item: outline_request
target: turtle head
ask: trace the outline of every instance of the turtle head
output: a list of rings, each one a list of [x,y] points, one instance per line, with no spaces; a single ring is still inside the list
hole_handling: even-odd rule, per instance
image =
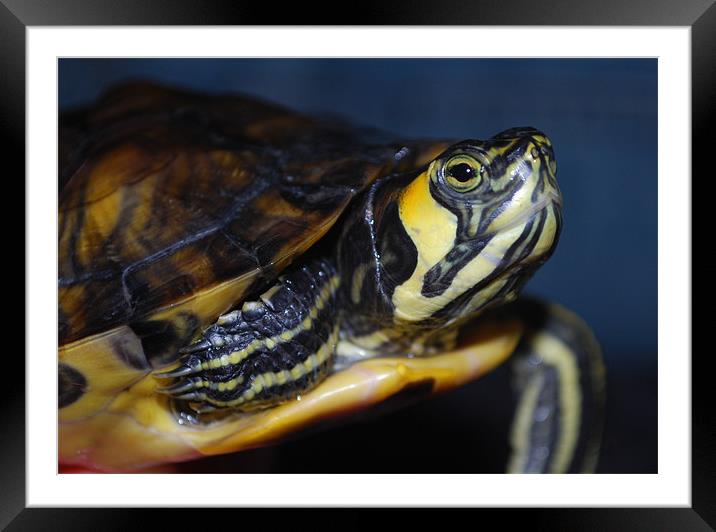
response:
[[[533,128],[511,128],[486,141],[468,140],[451,146],[435,159],[406,186],[397,198],[401,224],[415,248],[415,265],[409,277],[395,287],[392,295],[395,317],[402,321],[432,324],[436,326],[448,325],[469,317],[487,307],[514,298],[525,281],[552,253],[559,237],[561,222],[561,195],[555,178],[556,166],[552,145],[547,136]]]

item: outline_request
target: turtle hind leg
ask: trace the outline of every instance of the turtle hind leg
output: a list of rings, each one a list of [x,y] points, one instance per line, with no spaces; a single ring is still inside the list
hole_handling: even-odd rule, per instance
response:
[[[513,358],[513,382],[517,399],[517,406],[510,436],[512,451],[507,470],[511,473],[548,473],[593,472],[596,467],[602,433],[605,396],[605,373],[600,346],[588,326],[576,315],[560,306],[526,299],[514,305],[526,325],[526,332]]]
[[[334,265],[329,259],[312,261],[283,275],[265,292],[255,300],[245,302],[241,308],[220,317],[217,322],[206,330],[198,341],[182,350],[185,354],[181,364],[177,369],[154,375],[163,379],[171,378],[175,381],[159,390],[178,400],[188,402],[193,410],[199,413],[231,409],[246,411],[270,406],[298,396],[322,380],[327,374],[333,363],[338,336],[336,301],[339,279]]]

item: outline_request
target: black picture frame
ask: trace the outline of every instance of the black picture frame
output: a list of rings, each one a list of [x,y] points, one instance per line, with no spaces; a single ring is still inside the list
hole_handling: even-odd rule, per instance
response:
[[[525,0],[466,2],[444,0],[428,5],[390,3],[362,4],[360,10],[322,12],[325,23],[359,25],[489,25],[690,26],[692,39],[692,159],[693,176],[706,167],[710,152],[707,133],[716,115],[716,5],[710,0],[671,2],[660,0],[581,2],[550,0],[537,4]],[[241,25],[317,23],[319,15],[300,5],[278,9],[274,6],[225,1],[177,0],[0,0],[0,117],[5,148],[4,165],[10,175],[25,175],[25,31],[28,26],[119,25]],[[502,526],[527,521],[532,529],[598,530],[713,530],[716,526],[716,457],[716,425],[710,397],[705,353],[692,357],[692,504],[690,508],[554,509],[495,510]],[[125,530],[145,519],[145,512],[138,510],[114,510],[38,509],[25,507],[25,368],[22,358],[5,352],[12,383],[3,389],[3,422],[0,439],[0,528],[11,530],[82,530],[86,529]],[[16,197],[24,196],[24,181],[14,179],[19,189]],[[373,517],[362,515],[357,522],[367,524]]]

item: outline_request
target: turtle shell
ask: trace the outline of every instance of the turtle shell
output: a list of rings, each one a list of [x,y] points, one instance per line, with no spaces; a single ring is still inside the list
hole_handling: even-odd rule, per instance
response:
[[[59,228],[59,338],[61,346],[123,328],[140,343],[146,360],[133,361],[157,367],[172,363],[178,349],[223,312],[272,279],[328,231],[354,196],[375,178],[393,167],[399,145],[371,145],[360,138],[359,131],[333,123],[321,122],[263,102],[237,96],[205,96],[148,85],[130,85],[108,92],[94,107],[69,114],[61,120]]]

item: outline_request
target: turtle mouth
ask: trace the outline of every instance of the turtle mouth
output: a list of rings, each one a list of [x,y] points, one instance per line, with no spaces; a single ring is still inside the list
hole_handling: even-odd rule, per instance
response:
[[[488,233],[487,236],[494,236],[499,233],[510,231],[516,227],[528,222],[528,220],[536,218],[539,214],[550,208],[554,208],[554,210],[557,215],[561,214],[562,206],[562,198],[560,193],[555,190],[550,190],[543,194],[540,198],[527,209],[516,215],[508,222],[504,225]]]
[[[529,232],[530,227],[536,225],[536,231],[528,240],[532,241],[533,246],[527,245],[523,250],[524,256],[517,255],[512,265],[527,262],[536,262],[541,263],[551,256],[558,242],[561,233],[562,219],[562,199],[558,190],[551,189],[544,193],[532,207],[511,221],[504,230],[508,231],[524,225],[523,235]],[[544,235],[550,236],[548,243],[543,247],[540,243]],[[548,222],[551,213],[553,219],[553,223]]]

